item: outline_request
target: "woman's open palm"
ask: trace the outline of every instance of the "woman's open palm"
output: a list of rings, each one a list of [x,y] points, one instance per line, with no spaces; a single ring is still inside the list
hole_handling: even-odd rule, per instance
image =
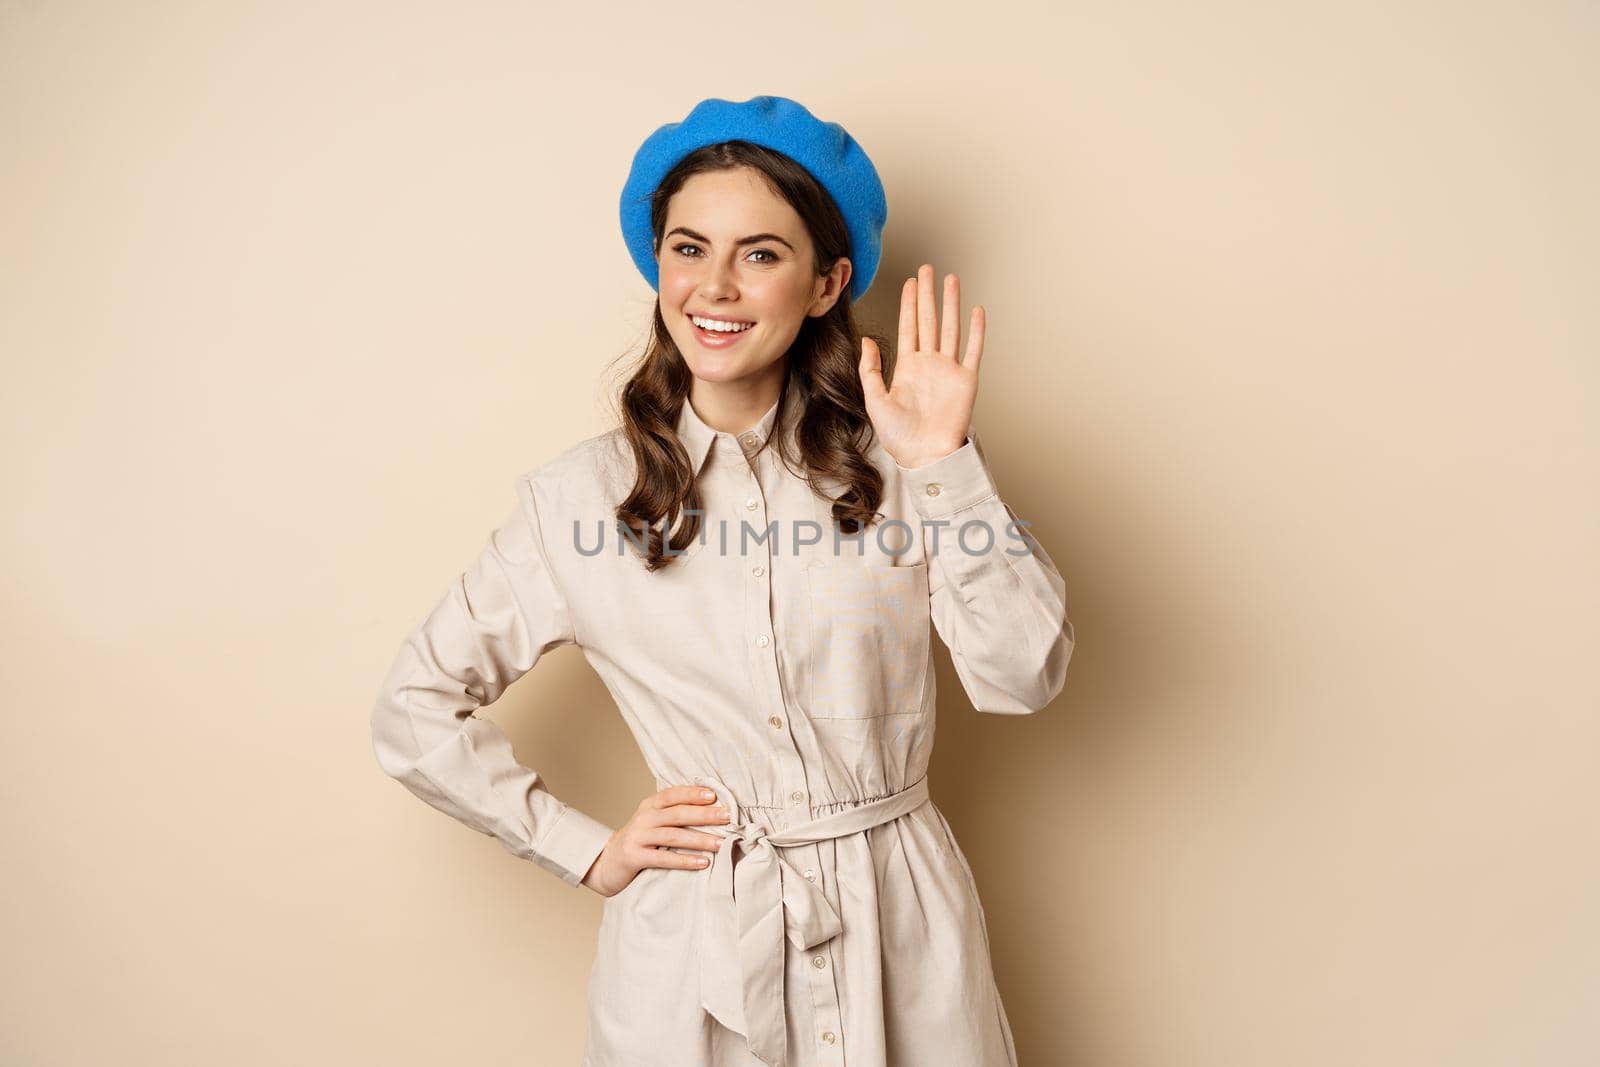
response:
[[[982,306],[973,308],[965,357],[959,357],[959,280],[955,274],[946,274],[941,323],[934,301],[932,264],[923,264],[916,278],[908,278],[902,290],[897,353],[892,388],[885,385],[879,348],[871,338],[865,338],[859,367],[868,415],[884,447],[902,468],[924,466],[955,451],[965,443],[974,409],[986,318]]]

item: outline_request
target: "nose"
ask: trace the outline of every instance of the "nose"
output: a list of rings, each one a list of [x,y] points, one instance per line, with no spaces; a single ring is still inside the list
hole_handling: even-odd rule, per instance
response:
[[[736,289],[732,267],[720,260],[714,260],[705,265],[700,288],[703,296],[709,299],[720,299],[734,294]]]

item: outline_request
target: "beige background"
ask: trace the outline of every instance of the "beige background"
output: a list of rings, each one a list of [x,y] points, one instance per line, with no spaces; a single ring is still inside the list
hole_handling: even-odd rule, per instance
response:
[[[1080,641],[1062,698],[1030,719],[974,715],[942,649],[935,790],[978,874],[1002,990],[1028,1067],[1578,1066],[1600,1060],[1600,773],[1597,373],[1597,8],[1591,3],[956,5],[117,4],[0,0],[0,344],[5,356],[4,858],[0,1060],[7,1064],[576,1064],[600,896],[572,889],[435,812],[379,772],[366,714],[394,650],[509,508],[514,475],[607,425],[617,357],[637,348],[653,295],[625,256],[615,202],[636,144],[705,96],[789,95],[851,130],[878,163],[891,203],[884,263],[864,313],[892,330],[897,283],[927,259],[991,314],[978,417],[1002,490],[1063,566]],[[578,650],[560,649],[492,710],[558,795],[616,825],[652,785],[632,742]]]

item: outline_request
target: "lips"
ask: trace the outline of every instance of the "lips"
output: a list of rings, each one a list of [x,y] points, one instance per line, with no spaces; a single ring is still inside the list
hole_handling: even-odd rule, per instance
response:
[[[731,319],[718,315],[709,315],[697,313],[688,313],[687,316],[691,321],[695,318],[699,318],[736,325],[754,325],[753,320]]]
[[[739,339],[752,332],[753,326],[739,331],[725,331],[707,330],[695,324],[691,317],[690,324],[696,337],[704,347],[718,348],[737,343]],[[719,320],[723,321],[735,321],[733,320]]]

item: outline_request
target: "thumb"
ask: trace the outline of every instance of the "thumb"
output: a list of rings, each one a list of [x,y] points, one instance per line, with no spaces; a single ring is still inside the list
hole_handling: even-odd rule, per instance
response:
[[[886,395],[887,391],[882,374],[881,354],[875,341],[868,337],[862,337],[862,355],[858,365],[864,392],[866,398],[876,400]]]

